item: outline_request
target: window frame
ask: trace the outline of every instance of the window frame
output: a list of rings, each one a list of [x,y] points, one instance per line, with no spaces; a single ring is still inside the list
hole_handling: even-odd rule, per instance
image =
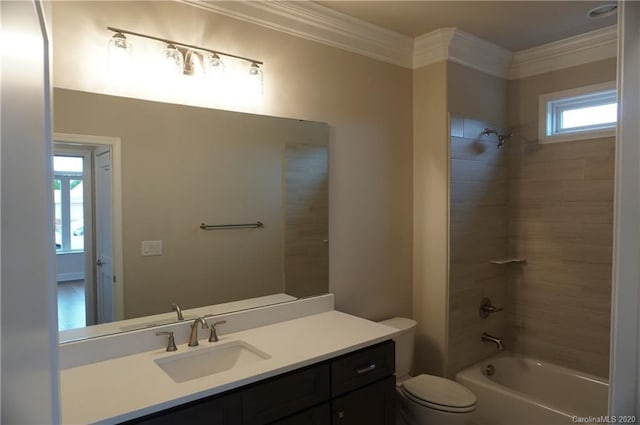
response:
[[[573,89],[539,95],[538,139],[540,144],[563,142],[615,136],[617,121],[611,123],[597,124],[565,129],[558,128],[563,111],[573,109],[577,106],[581,106],[585,108],[602,105],[610,104],[612,99],[617,101],[616,84],[615,80],[608,82],[580,87]]]

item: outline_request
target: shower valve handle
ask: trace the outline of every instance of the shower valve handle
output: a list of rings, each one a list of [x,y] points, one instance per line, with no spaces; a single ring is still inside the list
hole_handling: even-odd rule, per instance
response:
[[[502,307],[497,307],[493,306],[491,301],[488,297],[484,297],[482,301],[479,308],[479,313],[482,318],[487,318],[490,314],[502,311],[505,309]]]

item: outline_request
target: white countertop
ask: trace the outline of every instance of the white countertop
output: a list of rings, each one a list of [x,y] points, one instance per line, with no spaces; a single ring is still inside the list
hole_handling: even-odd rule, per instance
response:
[[[207,330],[200,330],[200,347],[189,347],[185,344],[178,345],[178,351],[170,353],[160,349],[112,359],[60,371],[61,399],[61,419],[63,424],[117,423],[232,389],[340,355],[392,338],[398,331],[390,327],[333,310],[287,321],[220,336],[220,343],[241,340],[268,354],[271,358],[227,371],[177,384],[156,365],[155,359],[210,347]]]

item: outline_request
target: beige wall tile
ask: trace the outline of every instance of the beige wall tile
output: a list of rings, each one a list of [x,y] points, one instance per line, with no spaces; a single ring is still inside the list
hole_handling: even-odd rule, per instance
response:
[[[506,257],[507,253],[507,203],[508,197],[507,150],[497,149],[494,135],[476,140],[465,138],[451,138],[450,213],[449,241],[450,245],[448,353],[445,375],[451,378],[461,369],[497,352],[495,345],[481,342],[480,337],[484,331],[503,336],[506,329],[506,315],[502,314],[483,320],[479,314],[479,304],[486,295],[502,305],[506,300],[506,267],[488,263],[493,259]],[[485,122],[464,118],[465,136],[477,136],[484,128],[493,126]]]
[[[585,179],[608,179],[614,176],[615,168],[615,157],[611,155],[607,157],[589,158],[585,160]]]
[[[508,270],[507,300],[508,310],[507,342],[512,348],[529,356],[606,377],[608,373],[613,224],[613,190],[615,143],[613,138],[597,139],[541,145],[537,143],[537,102],[540,94],[616,79],[614,61],[603,61],[583,66],[509,82],[509,125],[516,130],[509,157],[509,253],[527,258],[527,263],[511,266]]]
[[[613,201],[614,195],[614,182],[613,178],[605,180],[569,180],[563,182],[563,200],[568,201]]]
[[[574,160],[557,160],[541,162],[522,162],[519,168],[511,170],[510,177],[514,179],[533,181],[544,181],[574,179],[583,179],[585,164],[583,159]]]

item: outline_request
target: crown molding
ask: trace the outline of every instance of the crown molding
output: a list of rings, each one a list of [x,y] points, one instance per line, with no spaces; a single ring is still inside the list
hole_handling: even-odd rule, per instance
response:
[[[413,39],[403,35],[346,15],[309,1],[301,1],[291,2],[278,0],[274,1],[232,1],[180,0],[184,3],[265,27],[289,34],[407,68],[412,68]]]
[[[516,52],[513,57],[513,61],[509,71],[509,79],[518,79],[597,61],[610,58],[617,57],[617,25],[614,25],[536,47]]]
[[[414,39],[338,12],[310,1],[288,1],[284,0],[256,1],[177,0],[183,3],[278,31],[410,69],[416,69],[433,63],[449,60],[504,79],[518,79],[609,58],[616,57],[617,26],[612,26],[514,53],[487,41],[455,28],[442,28]]]
[[[456,62],[491,75],[503,78],[507,78],[510,64],[513,56],[512,52],[456,28],[443,28],[416,38],[414,44],[413,68],[416,69],[434,63],[445,60]]]

